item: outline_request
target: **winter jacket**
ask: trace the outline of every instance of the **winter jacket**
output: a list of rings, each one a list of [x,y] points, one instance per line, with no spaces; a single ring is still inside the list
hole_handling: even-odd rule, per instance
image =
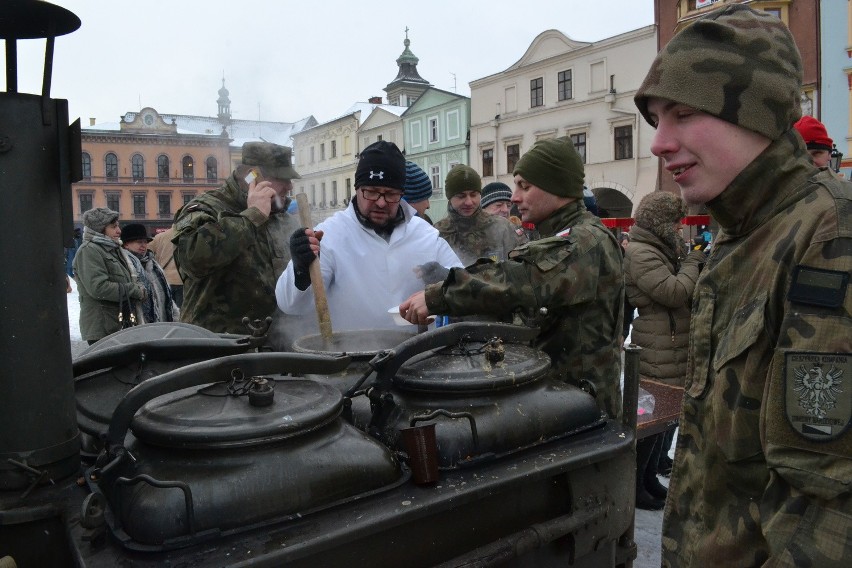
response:
[[[82,340],[95,341],[121,329],[123,325],[119,321],[120,301],[126,297],[140,302],[144,297],[143,288],[138,284],[134,283],[119,244],[99,233],[94,235],[88,229],[84,234],[83,243],[77,251],[73,262],[80,303],[80,328]]]
[[[620,370],[620,352],[624,298],[622,254],[613,234],[578,200],[559,209],[537,226],[542,238],[519,247],[512,252],[509,260],[499,262],[483,259],[463,270],[453,269],[444,282],[426,287],[425,298],[429,313],[462,316],[477,314],[504,317],[516,314],[541,330],[534,344],[550,356],[555,377],[565,382],[594,390],[599,408],[611,416],[621,415]]]
[[[465,266],[470,265],[480,258],[489,258],[493,260],[505,260],[512,249],[528,241],[523,231],[502,217],[488,214],[480,208],[470,217],[465,217],[449,207],[448,216],[434,224],[435,228],[439,231],[440,236],[446,240]]]
[[[221,187],[198,196],[177,213],[175,225],[175,261],[184,284],[184,298],[180,313],[181,321],[194,324],[218,333],[249,333],[241,319],[261,320],[274,315],[276,310],[274,293],[276,281],[289,260],[289,235],[300,226],[297,219],[285,212],[274,213],[267,217],[256,208],[247,206],[247,192],[232,174]],[[289,198],[283,209],[289,205]]]
[[[748,165],[720,195],[706,204],[721,229],[694,290],[684,405],[663,526],[663,565],[673,567],[700,566],[846,567],[852,555],[852,353],[852,204],[852,185],[813,167],[801,138],[791,128]]]
[[[650,231],[635,225],[631,231],[631,243],[627,248],[624,261],[625,290],[628,301],[638,310],[638,317],[633,320],[632,342],[643,348],[640,354],[640,375],[679,386],[683,385],[686,369],[691,298],[699,272],[699,266],[706,259],[703,251],[692,251],[680,262],[677,252]]]
[[[175,246],[171,239],[174,238],[174,228],[171,228],[154,236],[152,241],[149,243],[148,250],[152,251],[158,264],[162,269],[169,285],[174,286],[179,286],[183,284],[174,259]]]
[[[352,201],[349,206],[318,225],[315,229],[324,231],[319,258],[333,329],[339,331],[366,329],[392,329],[397,327],[388,311],[425,286],[417,272],[418,267],[435,261],[444,267],[460,267],[461,263],[446,241],[440,237],[437,230],[415,215],[415,210],[407,203],[399,202],[404,214],[404,221],[395,227],[387,241],[358,220]],[[295,287],[293,266],[291,262],[279,279],[275,290],[278,306],[284,313],[294,315],[310,315],[314,309],[313,286],[301,291]]]

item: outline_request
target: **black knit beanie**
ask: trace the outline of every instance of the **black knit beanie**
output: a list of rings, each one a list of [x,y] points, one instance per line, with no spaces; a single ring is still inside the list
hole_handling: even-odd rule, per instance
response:
[[[396,145],[386,141],[378,141],[366,147],[360,154],[360,158],[357,165],[355,176],[355,188],[366,186],[386,187],[403,191],[405,187],[406,177],[406,166],[404,157]]]

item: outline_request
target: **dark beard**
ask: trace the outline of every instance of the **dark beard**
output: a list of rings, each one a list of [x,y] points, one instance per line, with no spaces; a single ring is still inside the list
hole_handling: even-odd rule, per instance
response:
[[[389,218],[385,224],[379,225],[373,222],[366,216],[362,214],[358,206],[357,199],[353,199],[352,202],[356,216],[360,223],[366,227],[375,231],[380,236],[386,240],[388,240],[395,227],[404,221],[404,213],[401,205],[397,210],[397,215],[393,218]]]

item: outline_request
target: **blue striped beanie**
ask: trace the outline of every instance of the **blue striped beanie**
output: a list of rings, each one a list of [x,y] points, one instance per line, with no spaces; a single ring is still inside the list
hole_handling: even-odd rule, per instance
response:
[[[433,191],[431,181],[425,172],[416,164],[410,161],[406,161],[406,177],[403,198],[409,203],[414,203],[429,199]]]
[[[512,195],[512,191],[509,186],[501,182],[491,182],[482,188],[481,195],[481,207],[484,208],[493,203],[501,201],[511,201]]]

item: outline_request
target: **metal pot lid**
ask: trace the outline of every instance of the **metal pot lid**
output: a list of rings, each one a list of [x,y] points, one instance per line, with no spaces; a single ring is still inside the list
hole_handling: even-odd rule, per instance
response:
[[[245,384],[235,389],[233,383],[216,383],[199,388],[193,387],[176,391],[150,401],[141,408],[133,420],[131,430],[139,440],[154,445],[178,448],[217,448],[251,446],[283,440],[314,431],[337,419],[342,409],[342,396],[339,389],[313,381],[297,379],[287,379],[272,382],[275,396],[268,406],[257,406],[250,403],[249,396],[233,392],[245,389]]]
[[[543,352],[525,345],[495,343],[471,342],[463,345],[453,346],[422,354],[408,361],[397,373],[393,380],[394,386],[402,390],[438,393],[468,393],[485,392],[515,387],[542,379],[550,367],[550,357]]]
[[[129,390],[144,380],[186,364],[187,360],[182,359],[178,360],[160,361],[147,359],[143,365],[139,360],[127,365],[111,366],[99,372],[91,373],[80,379],[75,380],[75,392],[79,424],[84,431],[96,435],[108,425],[117,404]],[[164,339],[218,339],[217,334],[198,326],[177,322],[165,323],[160,322],[131,327],[115,333],[88,347],[80,356],[96,354],[117,346],[137,344],[142,341]]]
[[[327,341],[320,335],[311,335],[302,337],[296,340],[293,345],[293,351],[304,353],[329,354],[345,354],[355,357],[371,357],[381,351],[391,349],[403,342],[414,337],[414,333],[395,330],[358,330],[356,331],[333,332],[331,342]]]
[[[80,356],[105,350],[114,346],[137,343],[141,341],[160,339],[174,339],[219,338],[217,334],[199,326],[180,322],[157,322],[153,323],[135,326],[121,330],[103,338],[80,353]]]

